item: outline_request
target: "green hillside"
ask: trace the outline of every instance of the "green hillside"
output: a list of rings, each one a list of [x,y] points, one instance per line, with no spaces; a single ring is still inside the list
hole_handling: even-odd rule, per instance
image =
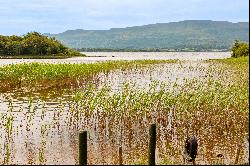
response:
[[[152,24],[143,26],[139,26],[123,28],[113,28],[109,30],[71,30],[58,34],[45,34],[49,36],[54,37],[66,45],[73,48],[100,48],[123,49],[157,49],[155,48],[170,50],[209,50],[217,49],[222,50],[226,50],[230,48],[235,40],[249,42],[249,22],[232,23],[225,21],[196,20],[195,20],[186,20],[188,21]]]

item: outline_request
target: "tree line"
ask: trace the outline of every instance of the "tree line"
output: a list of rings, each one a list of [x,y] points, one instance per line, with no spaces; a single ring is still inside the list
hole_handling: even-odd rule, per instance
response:
[[[237,39],[234,43],[233,47],[232,48],[232,57],[236,58],[238,57],[245,56],[249,56],[249,44],[244,42],[239,42]]]
[[[0,35],[0,55],[3,56],[18,56],[22,55],[41,56],[49,55],[62,56],[82,56],[79,52],[66,47],[54,38],[51,38],[43,35],[37,32],[30,32],[23,36],[18,36],[14,35],[10,36],[6,36]]]

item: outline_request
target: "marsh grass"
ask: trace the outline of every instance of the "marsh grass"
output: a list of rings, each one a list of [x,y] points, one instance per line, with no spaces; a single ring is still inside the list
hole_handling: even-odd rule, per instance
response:
[[[133,67],[144,67],[148,65],[163,63],[173,63],[177,60],[136,60],[134,61],[111,61],[99,63],[89,64],[53,64],[33,63],[27,64],[7,65],[3,67],[0,67],[0,90],[4,91],[15,88],[20,88],[25,87],[30,89],[30,88],[35,86],[44,89],[54,87],[60,88],[63,87],[71,86],[80,82],[83,80],[88,80],[92,78],[97,74],[101,72],[105,73],[115,69],[127,70]]]
[[[146,156],[147,148],[140,143],[147,142],[147,133],[148,125],[153,122],[158,124],[158,137],[162,137],[162,141],[158,140],[158,145],[159,151],[164,152],[162,157],[166,156],[174,156],[175,160],[170,162],[179,163],[183,146],[186,135],[186,131],[189,130],[189,134],[195,134],[199,139],[199,145],[203,152],[199,153],[198,162],[203,154],[206,162],[212,164],[216,158],[216,154],[214,148],[218,147],[220,148],[227,147],[226,153],[231,154],[230,162],[232,162],[234,155],[234,150],[238,143],[242,143],[246,137],[248,130],[248,95],[246,90],[242,90],[238,85],[224,86],[218,82],[209,80],[206,84],[210,86],[204,86],[204,82],[200,83],[196,80],[192,80],[183,87],[177,87],[179,92],[178,94],[164,90],[163,85],[157,90],[154,84],[150,90],[141,90],[131,87],[125,87],[121,93],[112,95],[107,91],[103,89],[92,97],[87,98],[84,94],[79,101],[77,110],[81,112],[79,117],[88,117],[94,115],[98,116],[99,132],[100,135],[105,127],[101,120],[107,118],[111,119],[108,127],[112,132],[116,131],[115,136],[119,131],[119,115],[122,115],[123,121],[121,125],[123,128],[123,136],[124,146],[131,149],[129,157],[124,160],[127,162],[136,162],[132,156]],[[143,152],[137,153],[139,149],[143,149]],[[89,120],[87,123],[90,124]]]
[[[207,69],[200,68],[206,72],[206,77],[190,79],[186,79],[183,84],[172,83],[176,85],[169,89],[170,83],[153,80],[149,87],[137,87],[134,83],[125,82],[120,91],[113,91],[111,86],[105,85],[100,88],[95,84],[89,84],[83,89],[75,91],[71,99],[66,101],[59,101],[60,105],[52,110],[44,109],[40,110],[36,108],[31,98],[27,108],[29,113],[25,116],[24,127],[29,126],[30,133],[33,125],[39,126],[37,130],[32,132],[37,133],[40,147],[38,154],[34,157],[35,163],[48,164],[56,157],[45,154],[54,148],[48,149],[49,145],[56,144],[61,141],[67,142],[70,146],[65,149],[62,148],[60,154],[73,150],[72,156],[67,156],[65,160],[69,160],[74,164],[78,163],[78,148],[76,139],[80,130],[85,130],[89,132],[88,164],[117,164],[118,159],[117,150],[120,145],[123,149],[123,158],[124,164],[147,164],[147,158],[148,128],[151,123],[157,123],[157,164],[183,164],[182,155],[184,148],[184,143],[187,136],[193,134],[197,136],[199,146],[197,160],[196,164],[233,164],[236,156],[236,150],[239,145],[242,147],[239,158],[239,163],[244,163],[248,161],[246,157],[246,149],[243,145],[248,137],[249,130],[248,126],[249,122],[249,72],[247,65],[249,63],[247,59],[240,59],[236,60],[226,59],[225,60],[207,61],[209,65]],[[224,158],[220,159],[216,158],[218,153],[223,154]],[[1,154],[7,154],[7,149],[1,152]],[[5,120],[1,127],[8,122],[5,117]],[[64,138],[58,138],[59,132]],[[0,157],[0,162],[3,163],[3,158]],[[8,154],[14,158],[13,153]],[[47,136],[52,136],[56,139],[50,138]],[[65,135],[62,134],[63,130]]]

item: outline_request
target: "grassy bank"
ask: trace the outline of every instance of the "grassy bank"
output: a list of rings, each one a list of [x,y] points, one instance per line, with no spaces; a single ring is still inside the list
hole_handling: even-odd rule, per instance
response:
[[[51,64],[33,63],[27,64],[7,65],[0,68],[0,84],[1,90],[5,90],[18,87],[29,87],[38,86],[46,88],[55,86],[58,87],[65,86],[68,84],[72,84],[77,81],[87,79],[92,76],[98,73],[103,72],[108,72],[115,69],[128,69],[134,67],[141,67],[154,64],[165,63],[173,63],[177,60],[136,60],[134,61],[112,61],[99,63],[89,64]]]
[[[237,65],[248,64],[249,62],[249,57],[247,56],[243,57],[242,55],[242,57],[234,58],[219,59],[209,60],[205,60],[208,62],[217,62],[226,64],[230,65],[239,64]]]

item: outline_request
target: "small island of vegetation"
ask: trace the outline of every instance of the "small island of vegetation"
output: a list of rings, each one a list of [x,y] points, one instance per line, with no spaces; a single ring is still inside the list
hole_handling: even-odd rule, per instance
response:
[[[37,32],[30,32],[23,36],[18,36],[14,35],[10,36],[4,36],[0,35],[0,58],[53,58],[64,58],[76,56],[84,56],[84,55],[77,51],[69,48],[65,46],[58,41],[54,38],[53,37],[51,38],[43,35]]]

